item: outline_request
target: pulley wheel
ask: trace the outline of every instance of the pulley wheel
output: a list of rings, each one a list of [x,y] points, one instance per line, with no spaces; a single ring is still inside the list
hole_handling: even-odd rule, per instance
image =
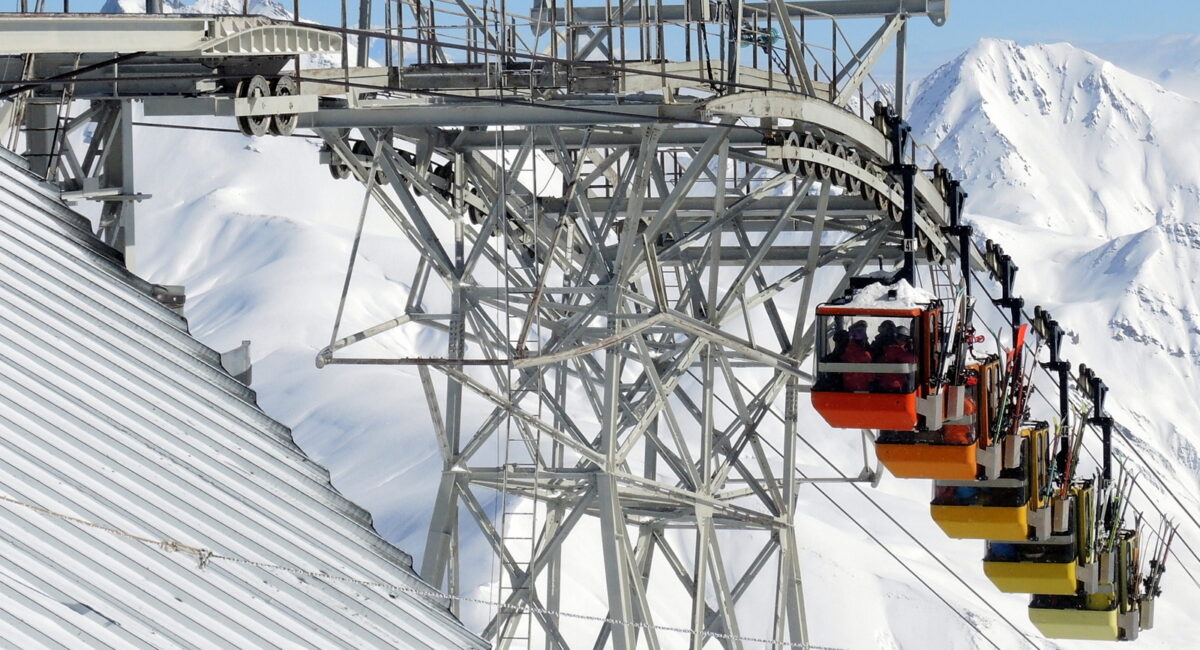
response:
[[[832,168],[832,180],[834,185],[848,189],[847,173],[837,168]],[[831,153],[836,157],[842,160],[847,160],[847,149],[841,145],[835,145]]]
[[[298,116],[294,114],[278,114],[270,117],[270,131],[273,135],[282,136],[291,136],[298,123]],[[273,89],[275,96],[293,96],[299,93],[298,83],[291,76],[283,76],[275,81]]]
[[[801,168],[802,174],[806,177],[812,177],[816,174],[817,164],[813,161],[809,160],[805,160],[801,162]],[[806,133],[801,142],[801,146],[806,149],[817,149],[817,140],[810,134]]]
[[[386,185],[389,181],[386,172],[380,167],[375,165],[374,156],[368,144],[364,141],[356,141],[352,147],[352,151],[362,164],[366,166],[374,175],[374,183],[378,186]]]
[[[800,162],[798,158],[794,157],[794,154],[785,154],[783,158],[783,165],[785,172],[792,174],[797,174],[800,170]],[[800,144],[799,136],[794,131],[788,133],[784,139],[784,146],[795,150],[799,148]]]
[[[237,89],[237,97],[249,99],[270,96],[270,88],[265,78],[260,75],[256,75],[250,79],[239,82]],[[248,136],[260,137],[266,135],[270,127],[271,116],[239,116],[236,121],[242,133]]]
[[[845,188],[847,194],[856,195],[861,195],[861,189],[863,184],[860,178],[852,174],[847,174]],[[851,149],[847,151],[846,159],[856,167],[861,167],[861,158],[855,150]]]
[[[824,164],[818,164],[815,171],[816,177],[822,181],[830,179],[832,176],[832,168]],[[822,140],[817,143],[817,151],[828,154],[832,152],[832,147],[827,140]]]
[[[335,179],[340,180],[347,179],[350,175],[350,168],[346,165],[339,162],[335,162],[328,165],[331,176]]]

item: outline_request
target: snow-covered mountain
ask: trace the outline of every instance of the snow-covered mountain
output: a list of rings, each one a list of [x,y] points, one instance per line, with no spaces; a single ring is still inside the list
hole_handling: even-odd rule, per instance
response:
[[[1066,44],[1026,46],[985,40],[925,78],[913,96],[909,117],[922,141],[969,186],[971,217],[984,235],[1002,243],[1021,267],[1017,289],[1031,302],[1049,307],[1072,334],[1067,357],[1094,366],[1113,388],[1110,408],[1193,504],[1200,484],[1200,437],[1188,425],[1200,420],[1200,408],[1190,396],[1200,360],[1200,160],[1195,128],[1200,102]],[[327,344],[363,191],[360,185],[332,180],[318,163],[315,142],[303,139],[249,139],[240,135],[141,128],[136,135],[138,189],[155,197],[138,205],[140,253],[135,271],[157,282],[186,285],[192,333],[219,350],[250,339],[259,404],[271,415],[293,427],[296,442],[331,471],[334,485],[373,514],[380,533],[420,558],[440,465],[414,371],[361,367],[313,368],[314,352]],[[840,648],[978,648],[990,645],[816,493],[802,495],[805,586],[813,643]],[[346,320],[347,328],[383,321],[402,313],[413,262],[395,229],[371,205]],[[999,594],[981,574],[981,544],[948,540],[928,518],[928,483],[887,479],[873,495],[957,573],[1032,636],[1022,597]],[[888,546],[1004,649],[1025,641],[849,489],[834,493]],[[1200,624],[1188,621],[1186,604],[1195,596],[1181,571],[1169,572],[1157,628],[1141,640],[1144,647],[1183,647],[1200,632]],[[437,336],[397,332],[377,342],[392,354],[427,355],[445,345]],[[240,2],[225,0],[167,1],[175,12],[240,10]],[[603,599],[603,578],[592,566],[567,576],[570,583]],[[139,11],[141,0],[109,0],[106,11]],[[287,11],[276,1],[254,0],[251,10],[266,13]],[[585,598],[563,609],[580,611],[595,604]],[[1200,532],[1185,522],[1184,534],[1200,540]],[[673,613],[663,612],[666,624],[682,624]],[[229,127],[225,122],[196,120],[205,125]],[[474,575],[487,576],[486,563]]]
[[[1066,44],[1019,46],[1009,41],[985,40],[928,76],[918,87],[909,116],[919,140],[935,148],[940,158],[970,182],[974,193],[987,196],[989,210],[1025,227],[1047,228],[1059,233],[1102,240],[1138,232],[1159,223],[1200,220],[1200,169],[1195,164],[1200,144],[1193,136],[1200,102],[1169,91],[1089,53]]]

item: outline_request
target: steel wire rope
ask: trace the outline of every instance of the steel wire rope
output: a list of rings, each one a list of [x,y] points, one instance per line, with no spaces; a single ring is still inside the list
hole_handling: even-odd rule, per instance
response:
[[[1165,512],[1156,502],[1141,482],[1134,481],[1134,484],[1145,499],[1158,514],[1160,518],[1166,520],[1167,516]],[[1172,548],[1171,553],[1177,560],[1181,568],[1198,588],[1200,588],[1200,582],[1192,571],[1183,561],[1183,557]],[[1200,557],[1184,536],[1178,535],[1179,540],[1193,557],[1200,563]],[[1052,409],[1058,408],[1041,389],[1035,385],[1034,392]],[[1093,463],[1099,466],[1100,462],[1096,455],[1088,445],[1088,441],[1085,437],[1081,448],[1087,452]],[[1154,534],[1158,535],[1156,529]],[[1164,484],[1164,491],[1167,489]]]
[[[244,135],[239,129],[229,128],[198,126],[167,123],[136,121],[132,121],[133,126],[185,130],[193,130],[197,131],[225,133]],[[323,139],[320,135],[303,133],[294,133],[284,137],[292,137],[306,139]]]
[[[969,590],[988,606],[992,611],[1001,617],[1004,621],[1021,635],[1028,642],[1036,647],[1026,634],[1018,628],[1006,617],[1002,614],[988,601],[964,580],[959,576],[929,549],[926,545],[913,535],[910,531],[897,521],[884,509],[858,486],[852,486],[877,509],[881,512],[893,523],[932,557],[944,568]],[[353,87],[370,87],[378,89],[387,89],[384,87],[352,82],[342,82],[334,80],[307,80],[310,81],[318,81],[324,83],[330,83],[334,85],[343,85]],[[808,441],[801,437],[810,448],[836,471],[844,477],[846,476],[825,457],[811,445]],[[711,126],[710,123],[697,121],[667,118],[662,118],[662,121],[676,121],[688,123],[698,123],[707,126]],[[619,113],[612,111],[605,111],[602,109],[590,109],[594,112],[619,115],[627,118],[626,114]],[[761,132],[761,129],[757,129],[749,126],[729,125],[734,128],[743,128]],[[486,101],[503,101],[503,98],[477,98]],[[191,128],[184,126],[179,126],[176,128]],[[430,94],[441,95],[441,93],[432,93]],[[520,102],[523,104],[529,104],[526,102]],[[451,96],[457,98],[459,96]],[[500,143],[497,143],[498,148]],[[963,614],[959,613],[960,617]],[[307,79],[300,79],[303,81]]]
[[[1145,468],[1172,498],[1186,516],[1200,529],[1200,522],[1172,490],[1167,488],[1167,484],[1154,466],[1147,461],[1128,434],[1121,429],[1117,428],[1121,438]],[[970,269],[971,276],[977,280],[976,285],[986,294],[992,307],[997,307],[994,296],[985,282],[979,281],[981,272],[975,269]],[[917,147],[927,150],[935,163],[941,164],[932,148],[925,144],[913,141],[914,153]],[[1013,328],[1017,325],[1004,310],[996,309],[1004,322]],[[1057,378],[1050,374],[1050,371],[1035,359],[1035,367],[1053,381],[1057,382]],[[1153,504],[1160,515],[1166,516],[1142,486],[1141,491],[1148,501]],[[1200,558],[1183,536],[1178,536],[1194,557]],[[983,257],[985,252],[973,241],[970,247]],[[1044,395],[1038,386],[1034,383],[1033,388],[1048,403],[1050,399]],[[1033,323],[1034,319],[1022,308],[1021,313],[1028,322]],[[1068,372],[1068,377],[1079,387],[1080,383],[1077,377]],[[967,254],[967,251],[959,250],[959,255]],[[1050,403],[1051,409],[1057,411],[1057,407]]]
[[[1200,590],[1200,581],[1187,566],[1183,561],[1183,557],[1178,554],[1174,548],[1170,548],[1170,552],[1171,556],[1175,557],[1181,569],[1191,580],[1196,587]],[[1144,496],[1155,509],[1163,519],[1166,519],[1165,514],[1150,497],[1141,483],[1135,481],[1133,485],[1137,486]],[[1095,464],[1099,465],[1099,461],[1093,451],[1085,445],[1083,448]],[[1153,527],[1146,528],[1162,541],[1163,538],[1157,529]],[[1179,540],[1184,541],[1186,547],[1195,554],[1191,548],[1181,536]]]
[[[1121,438],[1138,459],[1144,468],[1149,471],[1158,483],[1163,486],[1164,492],[1168,493],[1185,515],[1200,529],[1200,523],[1187,507],[1172,490],[1167,488],[1167,483],[1153,466],[1145,458],[1129,438],[1129,436],[1118,427],[1113,427],[1121,434]],[[975,282],[981,288],[990,300],[994,300],[992,294],[983,282]],[[1050,371],[1038,363],[1036,367],[1052,380],[1058,379],[1049,373]],[[997,310],[1001,315],[1005,322],[1011,326],[1015,325],[1009,316],[1001,310]],[[1069,374],[1070,378],[1075,382],[1076,386],[1080,385],[1077,377]],[[1026,312],[1021,311],[1027,321],[1033,321]],[[980,272],[972,271],[973,275],[978,279]],[[976,246],[976,252],[980,252]]]
[[[1135,482],[1142,494],[1161,516],[1166,517],[1165,513],[1152,498],[1148,491],[1146,491],[1141,482]],[[1041,388],[1034,385],[1034,392],[1052,409],[1057,409],[1057,407],[1045,393]],[[1087,451],[1092,460],[1099,466],[1100,462],[1092,451],[1088,446],[1089,440],[1085,437],[1083,443],[1083,449]],[[1200,561],[1200,556],[1182,536],[1181,540],[1199,563]],[[1168,491],[1166,484],[1162,482],[1160,477],[1154,476],[1155,480],[1161,485],[1164,491]]]
[[[961,584],[1034,648],[1040,647],[1008,617],[999,611],[993,604],[949,566],[922,541],[894,517],[862,488],[855,483],[850,483],[851,487],[898,528],[949,573]],[[849,478],[803,436],[798,436],[812,451],[843,478]],[[816,489],[829,499],[820,486],[813,484]]]
[[[11,88],[0,92],[0,101],[37,87],[62,81],[75,80],[78,75],[116,65],[149,54],[144,51],[138,51],[103,60],[99,62],[64,72],[41,79],[7,80],[0,82],[0,85],[6,85],[19,84]],[[93,80],[89,79],[83,81],[103,81],[103,79]]]
[[[852,487],[913,541],[961,584],[1035,648],[1039,647],[1026,634],[935,554],[931,549],[891,515],[860,487],[856,484],[850,483]],[[949,602],[902,560],[834,500],[817,483],[810,484],[857,526],[865,532],[881,547],[943,602],[995,647],[1001,649],[979,627]],[[832,461],[818,450],[806,437],[797,435],[800,440],[843,479],[849,479]],[[722,405],[733,413],[737,413],[721,396],[714,396]],[[781,422],[784,420],[773,409],[767,409],[768,413]],[[808,478],[800,468],[794,468],[804,479]],[[688,373],[694,380],[700,381],[689,368]]]
[[[1142,495],[1163,520],[1167,519],[1166,513],[1158,505],[1140,482],[1135,481],[1134,485],[1138,488]],[[1170,553],[1176,560],[1182,570],[1199,589],[1200,582],[1193,573],[1183,561],[1183,557],[1171,548]],[[1084,439],[1082,449],[1086,452],[1094,464],[1100,466],[1100,461]],[[1044,392],[1035,386],[1034,391],[1052,410],[1057,408]],[[1200,562],[1200,559],[1185,538],[1181,535],[1176,535],[1192,555]],[[1156,528],[1147,527],[1158,539],[1163,539]]]
[[[319,30],[337,32],[347,35],[356,35],[403,42],[411,42],[418,45],[431,45],[471,51],[487,55],[499,55],[528,59],[531,64],[538,61],[554,63],[574,64],[576,61],[541,55],[520,53],[507,50],[496,50],[474,46],[447,45],[436,40],[413,38],[367,30],[362,30],[314,24],[311,28]],[[87,72],[118,64],[126,60],[145,55],[145,52],[135,52],[39,80],[24,80],[24,84],[0,93],[0,99],[37,87],[76,77]],[[174,77],[155,75],[137,75],[122,77],[118,74],[107,78],[76,80],[81,82],[110,83],[132,79],[154,79],[165,80],[173,78],[200,79],[218,78],[222,79],[239,78],[235,75],[183,75]],[[705,81],[699,78],[649,70],[639,70],[616,65],[588,62],[589,66],[616,72],[625,72],[693,81]],[[347,87],[364,88],[380,90],[399,90],[389,87],[377,86],[358,82],[316,79],[300,79],[305,81],[325,83]],[[1145,459],[1141,452],[1129,441],[1126,433],[1122,431],[1121,434],[1129,448],[1160,483],[1166,485],[1159,474]],[[144,123],[137,123],[142,126],[153,126],[163,128],[176,128],[211,131],[227,131],[217,128]],[[572,110],[628,117],[625,113],[600,109],[577,107],[571,107]],[[1191,521],[1200,528],[1200,523],[1188,510],[1173,491],[1167,490]],[[409,92],[462,99],[461,96],[431,91],[404,89],[405,92]],[[660,117],[658,121],[670,121],[686,123],[694,123],[711,126],[709,122],[666,117]],[[776,90],[769,87],[762,87],[738,83],[730,84],[725,85],[743,89],[758,90]],[[474,100],[506,103],[517,103],[502,97],[478,97]],[[886,515],[880,506],[868,497],[862,489],[855,485],[854,487]],[[731,125],[737,128],[745,128],[761,132],[762,130],[747,126]],[[522,105],[539,105],[532,102],[518,102]],[[991,298],[991,294],[984,285],[984,292]],[[806,444],[820,455],[806,439]],[[911,538],[911,533],[901,527]],[[1043,372],[1050,375],[1046,369],[1042,368]],[[897,522],[888,515],[891,520],[899,526]],[[1185,546],[1191,549],[1185,539]],[[240,132],[231,129],[227,132]],[[1142,487],[1143,494],[1147,494]]]
[[[1128,448],[1134,452],[1141,464],[1172,498],[1188,518],[1196,524],[1196,519],[1165,482],[1155,468],[1150,465],[1123,432],[1122,437]],[[1134,482],[1147,502],[1150,503],[1161,519],[1168,519],[1165,512],[1140,482]],[[1175,557],[1181,569],[1200,590],[1200,581],[1184,561],[1182,556],[1172,548],[1171,555]],[[1177,533],[1177,537],[1192,556],[1200,562],[1200,557],[1184,535]],[[1053,403],[1037,385],[1033,383],[1033,390],[1052,410],[1057,411],[1057,407]],[[1011,326],[1013,325],[1012,319],[1002,310],[997,309],[1003,320]],[[994,298],[984,283],[976,282],[990,300]],[[1052,380],[1058,380],[1044,367],[1038,362],[1037,367]],[[1085,444],[1084,448],[1092,458],[1093,462],[1098,462],[1093,452]],[[972,275],[978,279],[979,272],[973,270]],[[1078,387],[1078,378],[1071,376]],[[1026,313],[1022,311],[1027,320],[1031,320]]]
[[[1154,466],[1149,463],[1141,452],[1126,433],[1118,427],[1121,438],[1145,468],[1171,497],[1187,517],[1200,529],[1200,523],[1187,507],[1172,490],[1168,489],[1167,484]],[[1147,501],[1151,503],[1162,519],[1166,517],[1165,513],[1157,504],[1142,485],[1135,483]],[[995,298],[985,282],[975,282],[985,293],[993,307],[995,307]],[[1055,406],[1038,386],[1034,384],[1033,389],[1052,409],[1057,410]],[[1193,556],[1200,560],[1199,556],[1183,535],[1178,535],[1183,544]],[[1035,360],[1035,364],[1039,370],[1053,381],[1057,379],[1043,366]],[[1179,565],[1200,588],[1200,583],[1180,559]],[[997,309],[1004,321],[1011,326],[1017,325],[1003,310]],[[936,154],[926,145],[920,143],[921,147],[928,151],[933,159],[937,161]],[[972,268],[971,274],[976,280],[980,279],[980,272]],[[985,252],[980,250],[977,244],[972,243],[972,248],[981,255]],[[1028,313],[1023,310],[1021,312],[1027,321],[1033,322]],[[1080,381],[1073,375],[1069,375],[1078,387]],[[1172,554],[1179,559],[1179,555],[1172,550]],[[967,251],[959,251],[960,256]],[[1094,455],[1088,450],[1089,454],[1095,459]],[[806,440],[806,445],[811,446]],[[918,144],[914,142],[914,148]]]
[[[215,552],[207,548],[194,546],[172,539],[152,538],[50,509],[46,507],[0,494],[0,501],[21,507],[40,514],[143,544],[165,553],[179,553],[192,556],[197,559],[197,569],[204,570],[215,561],[225,561],[271,571],[277,571],[329,581],[351,584],[410,594],[431,600],[468,602],[490,606],[491,600],[442,593],[423,581],[413,572],[413,578],[423,583],[424,588],[333,574],[322,569],[309,569],[266,562]],[[638,628],[694,635],[692,628],[649,624],[638,621],[627,621],[608,617],[574,613],[527,605],[513,606],[506,605],[502,608],[529,613],[537,613]],[[708,638],[759,643],[772,647],[787,647],[805,650],[845,650],[837,647],[790,642],[778,642],[771,639],[733,635],[705,630],[701,633]]]
[[[925,580],[890,548],[880,540],[867,528],[855,518],[821,487],[813,482],[812,487],[885,551],[926,588],[980,635],[994,648],[1001,650],[1000,646],[993,640],[973,621],[964,613],[950,603],[947,599]],[[1026,634],[1018,628],[1006,617],[997,610],[986,600],[973,589],[968,586],[968,588],[1024,638],[1035,648],[1039,647],[1030,640]],[[953,575],[966,585],[956,573],[943,565],[951,575]],[[931,551],[918,541],[930,556],[938,559]],[[796,468],[795,471],[803,478],[808,478],[802,470]],[[901,527],[911,538],[907,530]],[[804,436],[796,436],[802,439]]]
[[[1,98],[33,88],[72,78],[90,71],[117,64],[125,60],[144,55],[144,51],[129,54],[40,80],[0,81],[0,86],[19,82],[24,85],[0,93]],[[112,83],[128,80],[186,80],[246,78],[253,75],[130,75],[126,76],[115,75],[105,78],[76,80],[77,82]],[[361,30],[323,25],[311,25],[315,29],[424,45],[447,46],[435,40],[398,36],[367,30]],[[303,81],[338,85],[348,88],[362,88],[376,90],[401,90],[405,92],[463,100],[462,96],[425,90],[400,89],[346,80],[298,78]],[[478,53],[503,55],[543,62],[572,64],[576,61],[533,54],[517,53],[486,48],[448,45],[452,49],[474,50]],[[625,72],[693,81],[705,81],[699,78],[647,70],[637,70],[621,66],[589,63],[592,67],[617,72]],[[1156,470],[1145,459],[1141,452],[1129,441],[1126,433],[1121,430],[1121,435],[1133,453],[1161,484],[1166,485]],[[464,103],[481,101],[514,105],[544,106],[533,102],[523,101],[514,102],[511,98],[497,97],[474,97]],[[571,106],[573,111],[610,115],[628,118],[629,114],[616,111]],[[659,115],[655,120],[660,122],[691,123],[706,126],[713,126],[708,122]],[[1174,500],[1193,523],[1200,527],[1200,523],[1188,510],[1173,491],[1168,491]],[[192,127],[177,125],[152,124],[162,128],[180,128],[211,131],[226,131],[209,127]],[[772,88],[740,84],[725,84],[736,87],[753,90],[776,90]],[[762,133],[762,129],[734,124],[729,127],[747,129]],[[991,299],[991,293],[983,286],[985,292]],[[856,489],[866,497],[865,493],[856,485]],[[1043,367],[1043,373],[1050,374]],[[873,506],[880,507],[872,500]]]
[[[1188,518],[1200,529],[1200,523],[1173,491],[1165,489],[1166,483],[1154,467],[1147,462],[1145,458],[1137,448],[1129,441],[1126,433],[1119,430],[1123,439],[1128,447],[1145,467],[1146,467],[1160,484],[1164,485],[1164,491],[1168,492],[1176,503]],[[140,122],[135,124],[141,126],[149,126],[161,128],[169,128],[224,132],[239,133],[241,132],[233,129],[221,129],[210,127],[201,127],[182,125],[172,125],[157,123],[148,123]],[[347,82],[316,80],[309,81],[321,81],[325,83],[331,83],[334,85],[342,85],[360,87],[368,84],[360,84],[353,82]],[[662,118],[662,121],[676,121],[680,122],[701,124],[707,126],[712,126],[709,123],[675,118]],[[1186,537],[1179,535],[1181,540],[1192,555],[1200,559],[1196,552],[1187,541]],[[977,283],[988,297],[990,301],[994,297],[984,283],[978,281]],[[628,115],[609,111],[603,111],[603,109],[583,109],[593,112],[598,112],[623,116]],[[733,124],[735,125],[729,125],[733,128],[742,128],[757,131],[762,131],[753,127]],[[1138,486],[1144,496],[1153,503],[1144,487]],[[1000,312],[1003,319],[1011,325],[1011,319],[1004,313]],[[502,101],[504,98],[479,98],[488,101]],[[1054,379],[1046,369],[1038,364],[1040,369],[1046,375]],[[972,274],[977,280],[980,274],[977,270],[972,270]],[[319,137],[315,136],[297,134],[297,137]],[[1164,514],[1162,510],[1158,509],[1156,504],[1156,509],[1160,515]],[[1035,386],[1034,390],[1040,394],[1040,389]],[[1187,566],[1180,561],[1181,568]],[[859,487],[855,486],[859,491],[865,495]],[[974,247],[976,251],[980,252],[977,246]],[[102,81],[110,81],[111,79],[99,80]],[[1189,576],[1195,579],[1189,572]],[[906,529],[905,532],[911,536]],[[1076,379],[1073,375],[1071,379]],[[1043,399],[1047,399],[1043,394]],[[1028,314],[1025,315],[1028,320]],[[873,505],[879,506],[873,502]]]

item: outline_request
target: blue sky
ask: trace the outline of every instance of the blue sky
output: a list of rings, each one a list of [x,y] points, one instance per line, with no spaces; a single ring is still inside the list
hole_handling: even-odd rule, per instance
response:
[[[946,25],[939,28],[924,19],[914,20],[910,30],[910,70],[914,77],[928,72],[969,47],[980,38],[989,37],[1011,39],[1022,43],[1067,41],[1082,46],[1120,41],[1139,40],[1172,34],[1200,33],[1200,0],[1157,0],[1150,2],[1127,0],[951,0],[951,16]],[[336,0],[301,0],[303,18],[333,24],[340,23],[340,2]],[[71,0],[73,10],[95,11],[103,4],[103,0]],[[0,10],[12,11],[17,7],[19,0],[0,0]],[[530,0],[509,0],[510,11]],[[61,7],[62,0],[48,0],[52,10]],[[351,14],[356,12],[358,0],[350,0]],[[373,0],[380,12],[384,0]],[[293,0],[278,0],[290,8]]]
[[[1011,39],[1022,43],[1067,41],[1085,48],[1092,44],[1120,41],[1139,40],[1173,34],[1200,33],[1200,3],[1195,0],[1158,0],[1151,2],[1104,0],[1097,1],[1077,0],[951,0],[951,13],[946,25],[939,28],[924,20],[914,22],[911,28],[910,57],[914,73],[926,72],[948,60],[981,38],[988,37]]]

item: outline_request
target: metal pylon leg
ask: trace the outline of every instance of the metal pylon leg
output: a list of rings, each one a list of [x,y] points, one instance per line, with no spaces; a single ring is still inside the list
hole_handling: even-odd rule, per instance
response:
[[[461,535],[483,536],[500,566],[498,604],[483,633],[500,647],[670,648],[683,640],[658,629],[657,613],[687,608],[691,647],[740,647],[743,634],[799,644],[807,639],[795,522],[797,406],[812,379],[805,366],[815,345],[809,305],[848,286],[849,278],[881,255],[894,264],[884,245],[895,238],[890,220],[862,197],[836,195],[831,180],[775,168],[745,152],[763,144],[737,140],[731,127],[654,126],[634,131],[628,141],[592,146],[592,128],[541,127],[484,133],[448,156],[414,160],[371,129],[359,132],[364,140],[384,146],[378,161],[388,180],[375,197],[422,258],[407,313],[361,335],[396,327],[431,327],[449,335],[445,358],[396,360],[421,366],[446,464],[421,572],[428,581],[444,585]],[[580,563],[603,566],[603,584],[591,585],[606,601],[604,612],[579,612],[562,583]],[[356,177],[370,173],[342,132],[328,131],[325,140]],[[593,641],[567,637],[560,627],[574,613],[605,617]],[[779,599],[774,615],[744,621],[737,604],[751,594]],[[439,282],[448,288],[445,314],[423,312]],[[499,518],[491,515],[474,492],[491,490],[499,501]],[[561,188],[524,183],[536,173],[561,179]],[[460,504],[476,529],[453,532]],[[446,375],[445,392],[433,391],[432,373]],[[858,171],[875,183],[876,167]]]

